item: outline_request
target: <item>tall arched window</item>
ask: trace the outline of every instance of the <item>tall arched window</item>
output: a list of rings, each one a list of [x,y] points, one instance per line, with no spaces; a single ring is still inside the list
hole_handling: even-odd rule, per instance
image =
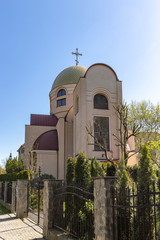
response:
[[[66,95],[66,93],[65,89],[62,89],[58,91],[57,97],[59,97],[65,95]]]
[[[94,108],[97,109],[108,109],[108,101],[106,97],[104,95],[100,94],[96,94],[94,97]]]
[[[63,106],[66,105],[66,98],[61,98],[57,100],[57,107]],[[58,91],[57,96],[58,97],[60,97],[66,95],[66,90],[64,89],[62,89]]]

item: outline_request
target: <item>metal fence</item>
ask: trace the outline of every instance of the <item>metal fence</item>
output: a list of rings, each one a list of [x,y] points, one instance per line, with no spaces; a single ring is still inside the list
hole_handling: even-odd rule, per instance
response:
[[[113,240],[159,240],[160,238],[160,188],[153,183],[153,185],[149,186],[133,186],[132,188],[125,191],[121,192],[117,189],[112,189],[113,203]]]
[[[1,189],[1,198],[4,202],[4,194],[5,186],[5,182],[2,182]]]
[[[10,204],[11,204],[12,200],[12,182],[8,182],[7,185],[7,197],[6,202]]]
[[[28,190],[28,217],[30,218],[39,225],[42,226],[43,226],[43,190],[44,184],[42,179],[40,178],[42,177],[39,177],[29,181]]]
[[[64,185],[55,189],[54,187],[53,192],[54,190],[53,209],[54,221],[53,226],[63,230],[67,232],[71,235],[79,239],[85,239],[90,240],[94,239],[94,213],[93,204],[94,198],[93,193],[87,191],[81,188],[74,186],[68,186]]]

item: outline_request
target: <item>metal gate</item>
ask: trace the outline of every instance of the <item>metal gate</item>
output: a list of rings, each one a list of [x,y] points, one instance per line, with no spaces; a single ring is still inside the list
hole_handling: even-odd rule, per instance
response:
[[[31,220],[35,222],[40,226],[42,227],[43,225],[43,188],[44,186],[42,178],[40,176],[38,177],[33,179],[29,181],[28,190],[28,216]]]
[[[79,239],[83,239],[92,240],[94,239],[94,211],[93,202],[94,197],[92,192],[88,192],[87,190],[74,186],[65,186],[65,185],[59,188],[53,189],[54,193],[54,198],[53,200],[54,204],[53,214],[54,218],[53,227],[54,227],[58,228],[67,232],[71,235]]]

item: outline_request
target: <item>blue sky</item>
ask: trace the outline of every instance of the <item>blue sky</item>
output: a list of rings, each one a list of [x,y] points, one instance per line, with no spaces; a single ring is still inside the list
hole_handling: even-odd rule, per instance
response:
[[[29,124],[30,118],[30,113],[49,114],[49,92],[55,78],[64,68],[75,65],[75,57],[70,53],[78,47],[83,56],[80,59],[80,65],[88,67],[93,64],[99,62],[108,64],[115,70],[120,80],[123,80],[123,97],[128,103],[132,100],[149,100],[155,104],[159,102],[160,88],[160,0],[136,0],[132,1],[124,0],[84,0],[0,0],[0,104],[1,115],[0,116],[0,160],[2,164],[12,151],[13,157],[17,155],[17,150],[24,141],[25,131],[25,124]]]

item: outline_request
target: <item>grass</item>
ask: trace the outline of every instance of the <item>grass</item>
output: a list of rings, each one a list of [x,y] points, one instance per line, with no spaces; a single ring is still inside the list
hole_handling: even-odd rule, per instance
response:
[[[4,214],[11,213],[9,212],[11,211],[6,208],[0,203],[0,214]]]

